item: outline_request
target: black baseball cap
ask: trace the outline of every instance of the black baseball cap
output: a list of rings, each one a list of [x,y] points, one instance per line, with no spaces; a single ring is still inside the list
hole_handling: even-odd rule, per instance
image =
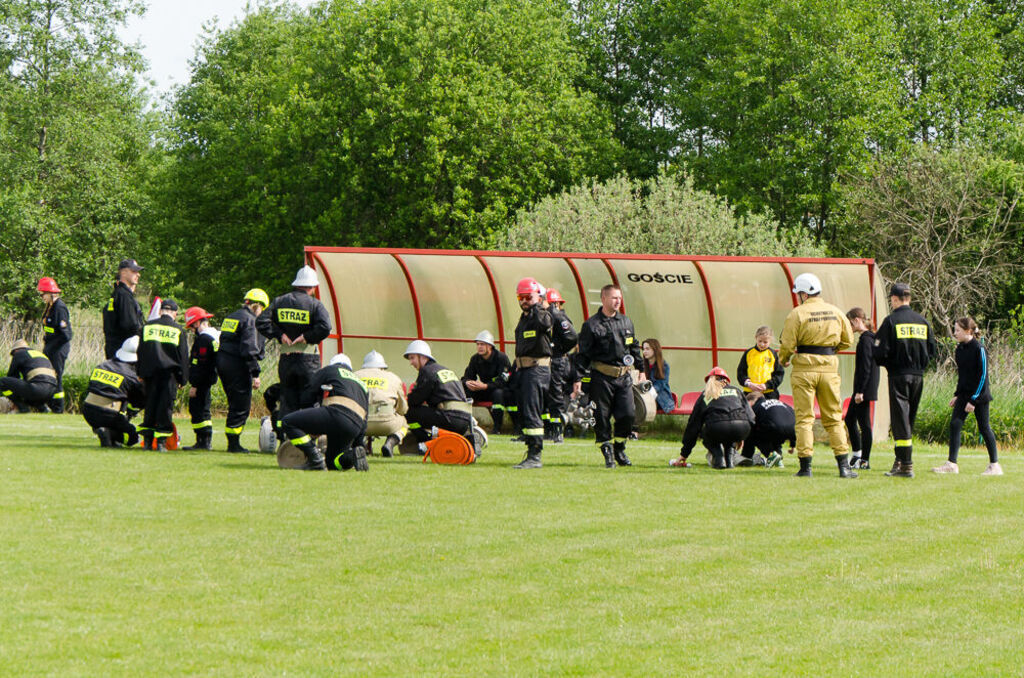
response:
[[[892,284],[889,292],[890,296],[894,296],[902,298],[909,296],[911,294],[909,285],[904,283],[897,283]]]
[[[142,271],[143,267],[140,266],[135,259],[123,259],[120,263],[118,269],[123,269],[128,268],[135,272]]]
[[[178,311],[179,307],[177,303],[172,299],[162,299],[160,309],[163,310],[174,311]]]

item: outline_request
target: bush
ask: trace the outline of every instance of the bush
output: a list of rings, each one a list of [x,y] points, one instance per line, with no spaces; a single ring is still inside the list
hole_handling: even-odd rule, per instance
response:
[[[924,390],[915,425],[915,436],[923,441],[938,443],[948,443],[952,410],[949,406],[956,384],[956,373],[943,368],[926,376]],[[1024,402],[1018,389],[995,378],[991,386],[993,398],[990,408],[991,424],[1000,447],[1020,448],[1024,442]],[[963,428],[962,444],[966,446],[983,445],[977,429],[977,422],[973,416],[969,416]]]

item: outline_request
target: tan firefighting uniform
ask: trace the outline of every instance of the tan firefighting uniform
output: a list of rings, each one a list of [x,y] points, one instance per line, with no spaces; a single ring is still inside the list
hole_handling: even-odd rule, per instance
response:
[[[372,437],[394,435],[401,441],[407,432],[407,423],[404,415],[408,409],[407,400],[403,392],[401,379],[395,374],[386,370],[374,368],[365,368],[354,372],[368,388],[369,404],[366,435]]]
[[[842,406],[840,398],[840,379],[837,353],[850,347],[853,342],[852,328],[846,316],[836,307],[816,297],[808,297],[806,301],[788,314],[781,337],[779,360],[784,364],[792,358],[792,370],[791,381],[796,419],[797,452],[799,457],[812,457],[813,451],[814,399],[818,401],[822,423],[828,434],[830,446],[837,457],[849,453],[849,445],[846,431],[842,421]]]

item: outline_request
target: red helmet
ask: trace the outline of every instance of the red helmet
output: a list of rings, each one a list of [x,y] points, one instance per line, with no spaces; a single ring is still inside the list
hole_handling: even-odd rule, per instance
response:
[[[546,299],[548,303],[564,303],[565,300],[563,299],[557,289],[549,288],[546,295]]]
[[[536,294],[540,294],[541,287],[537,280],[531,277],[527,277],[520,280],[517,284],[516,291],[517,295]]]
[[[205,319],[212,318],[213,314],[209,313],[201,307],[194,306],[187,309],[185,315],[185,323],[186,327],[190,327],[201,320]]]
[[[727,382],[730,382],[729,376],[725,370],[722,367],[714,366],[705,377],[705,382],[707,382],[712,376],[723,379]]]
[[[53,278],[49,277],[41,277],[37,286],[37,290],[41,292],[60,293],[61,291]]]

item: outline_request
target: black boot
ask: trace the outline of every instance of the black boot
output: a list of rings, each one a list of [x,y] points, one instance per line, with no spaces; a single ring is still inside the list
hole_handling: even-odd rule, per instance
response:
[[[389,434],[381,448],[381,453],[383,457],[389,458],[393,457],[394,448],[400,444],[400,440],[398,436],[394,434]]]
[[[196,438],[196,443],[192,446],[187,446],[181,449],[188,450],[212,450],[212,429],[200,429],[195,432]]]
[[[626,444],[625,442],[617,442],[613,444],[613,458],[619,466],[632,466],[632,464],[625,452]]]
[[[153,438],[154,436],[152,431],[147,431],[143,433],[143,437],[144,449],[148,451],[153,449]]]
[[[513,466],[514,469],[534,469],[542,467],[541,458],[541,448],[536,446],[528,446],[526,456],[519,464]]]
[[[113,447],[111,432],[108,428],[102,427],[98,427],[93,430],[99,439],[101,448]]]
[[[504,416],[504,411],[499,409],[492,409],[491,414],[493,422],[492,434],[500,434],[502,428]]]
[[[612,444],[607,442],[601,444],[600,450],[604,458],[606,469],[612,469],[616,468],[616,464]]]
[[[857,478],[858,474],[850,467],[848,460],[848,456],[844,454],[845,455],[837,455],[836,459],[839,471],[839,478]]]
[[[564,442],[563,425],[562,423],[552,423],[553,434],[551,439],[554,444],[560,444]]]
[[[794,475],[797,477],[812,477],[812,457],[799,457],[800,470]]]
[[[724,456],[725,468],[730,469],[735,468],[734,455],[735,457],[735,450],[730,446],[724,448]]]
[[[725,459],[725,453],[720,446],[717,449],[711,452],[711,460],[710,464],[713,469],[720,470],[726,469],[727,467]]]
[[[231,453],[249,453],[248,449],[243,447],[240,443],[240,434],[232,434],[230,433],[226,435],[228,442],[227,451]]]
[[[299,470],[327,470],[325,460],[323,456],[317,449],[314,443],[308,442],[297,446],[303,453],[306,458],[306,463]]]
[[[892,468],[883,475],[887,476],[895,476],[900,470],[902,463],[899,457],[895,458]]]

